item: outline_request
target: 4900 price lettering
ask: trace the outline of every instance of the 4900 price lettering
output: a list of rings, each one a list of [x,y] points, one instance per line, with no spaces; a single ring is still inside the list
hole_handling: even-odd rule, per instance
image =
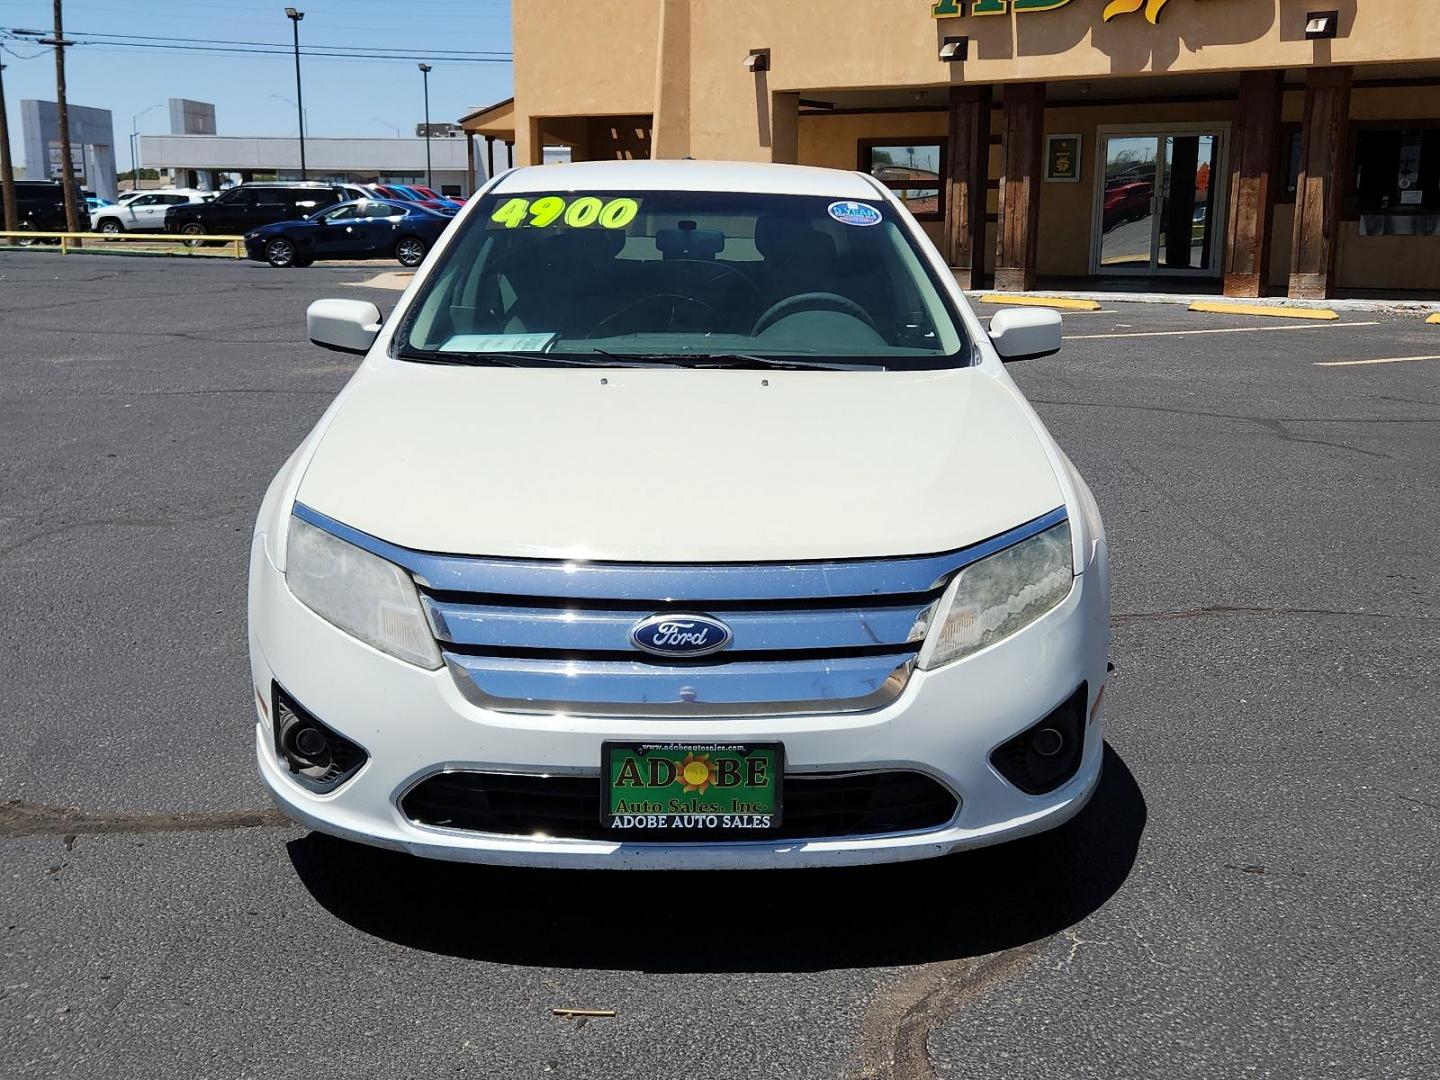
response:
[[[585,228],[595,226],[608,229],[621,229],[634,220],[639,210],[639,201],[633,198],[623,197],[606,200],[587,195],[568,200],[561,196],[543,196],[534,200],[518,197],[509,198],[493,212],[489,220],[510,230],[525,225],[537,228],[551,227],[561,223],[572,228]]]

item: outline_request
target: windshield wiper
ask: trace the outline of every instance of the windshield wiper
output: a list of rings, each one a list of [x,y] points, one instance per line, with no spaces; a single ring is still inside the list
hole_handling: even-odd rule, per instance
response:
[[[797,370],[810,369],[840,371],[886,371],[886,366],[877,364],[855,364],[790,357],[773,357],[744,353],[717,353],[695,358],[701,361],[694,366],[733,367],[743,365],[752,365],[765,368]]]
[[[683,361],[686,367],[705,368],[709,367],[726,368],[749,366],[771,369],[793,370],[886,371],[886,366],[875,364],[854,364],[790,357],[772,357],[736,352],[714,353],[668,353],[618,354],[596,349],[607,356],[627,360],[648,359],[667,362],[651,366],[672,366],[674,362]]]
[[[418,356],[405,356],[404,358],[439,364],[451,363],[472,366],[483,366],[487,364],[520,368],[553,366],[588,367],[617,366],[643,368],[672,366],[667,364],[632,362],[627,358],[615,357],[615,364],[573,356],[536,353],[486,352],[465,353],[455,352],[422,357]]]

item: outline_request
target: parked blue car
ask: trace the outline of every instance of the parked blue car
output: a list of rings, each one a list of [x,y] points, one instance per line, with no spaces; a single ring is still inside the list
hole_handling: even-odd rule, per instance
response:
[[[417,267],[453,218],[410,203],[377,199],[343,202],[303,219],[273,223],[244,234],[248,257],[278,267],[306,267],[317,259],[357,259],[392,256],[406,267]]]

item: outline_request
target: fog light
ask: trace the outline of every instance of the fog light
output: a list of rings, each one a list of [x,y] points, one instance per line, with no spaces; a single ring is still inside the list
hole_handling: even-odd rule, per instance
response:
[[[1045,727],[1036,732],[1031,741],[1031,746],[1035,753],[1042,757],[1052,757],[1060,752],[1064,748],[1065,740],[1063,734],[1053,727]]]
[[[276,751],[288,767],[293,778],[303,786],[317,792],[332,791],[358,771],[368,757],[363,749],[322,723],[298,705],[277,684],[273,684],[275,726],[274,737]]]
[[[324,735],[318,728],[306,725],[295,727],[289,741],[298,755],[313,764],[328,764],[329,754],[327,741]]]
[[[1068,699],[1044,718],[995,749],[990,758],[992,765],[1007,781],[1028,794],[1040,795],[1054,790],[1077,774],[1083,755],[1083,737],[1087,687],[1083,683]]]

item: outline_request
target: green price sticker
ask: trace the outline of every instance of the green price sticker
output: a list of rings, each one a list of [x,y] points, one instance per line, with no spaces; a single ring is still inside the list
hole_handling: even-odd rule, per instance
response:
[[[547,195],[534,199],[512,197],[499,206],[491,215],[490,221],[511,230],[526,225],[537,228],[547,228],[561,223],[572,228],[586,228],[596,225],[608,229],[622,229],[636,218],[639,210],[639,200],[627,197],[615,198],[605,201],[593,195],[581,196],[568,201],[563,196]]]

